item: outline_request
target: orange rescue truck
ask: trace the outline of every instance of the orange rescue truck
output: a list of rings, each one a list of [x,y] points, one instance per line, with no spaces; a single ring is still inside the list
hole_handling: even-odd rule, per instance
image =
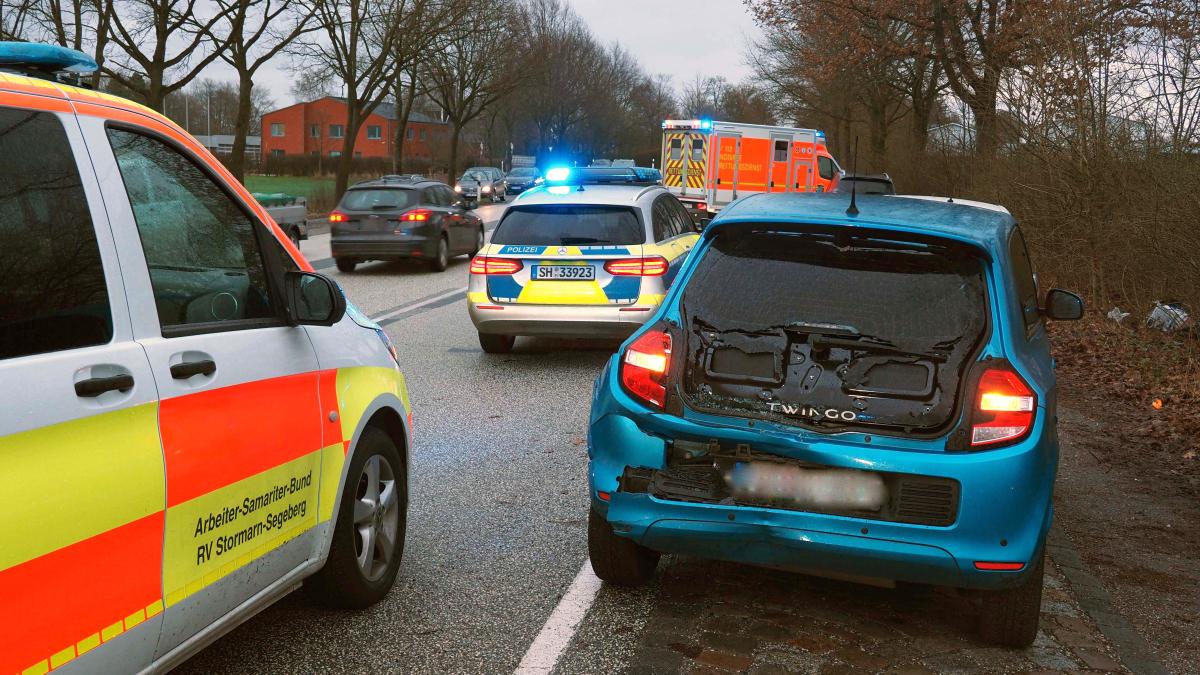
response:
[[[762,192],[807,192],[828,190],[841,169],[828,151],[824,132],[818,130],[693,119],[689,120],[667,120],[663,121],[662,164],[664,185],[679,198],[695,217],[709,217],[739,197]]]

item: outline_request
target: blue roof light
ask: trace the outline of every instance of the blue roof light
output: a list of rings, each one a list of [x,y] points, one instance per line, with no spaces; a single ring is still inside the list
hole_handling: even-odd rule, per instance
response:
[[[546,170],[545,177],[546,182],[565,182],[570,176],[571,170],[567,167],[556,167]]]
[[[711,129],[712,125],[712,120],[706,119],[700,120],[700,128],[703,130],[707,130]]]
[[[18,67],[22,66],[35,70],[53,72],[67,72],[83,74],[95,72],[99,67],[93,58],[79,51],[55,45],[20,42],[0,42],[0,67],[9,66]]]

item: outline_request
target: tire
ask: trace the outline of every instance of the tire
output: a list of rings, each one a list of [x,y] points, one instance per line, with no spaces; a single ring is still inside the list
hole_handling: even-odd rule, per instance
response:
[[[604,582],[619,586],[637,586],[645,584],[652,578],[660,558],[660,553],[644,547],[627,538],[617,536],[604,516],[591,509],[588,520],[588,549],[593,571]]]
[[[435,272],[442,272],[447,269],[449,262],[449,247],[447,239],[444,235],[439,240],[438,247],[434,256],[430,261],[430,267]]]
[[[500,193],[500,200],[498,200],[502,203],[506,202],[507,197],[507,193],[508,192],[504,191]]]
[[[408,499],[406,469],[395,443],[382,429],[368,426],[364,431],[358,443],[349,468],[347,483],[342,496],[329,556],[323,568],[303,584],[306,594],[322,606],[361,610],[382,600],[391,589],[398,572],[404,548]],[[374,543],[369,559],[361,550],[367,541],[362,533],[364,527],[376,535],[369,541]],[[379,534],[391,531],[391,545]],[[372,479],[377,499],[370,499]],[[374,510],[364,509],[363,505],[372,505]]]
[[[298,229],[294,227],[288,229],[287,234],[288,237],[296,248],[298,249],[301,241]]]
[[[336,258],[336,266],[339,271],[345,273],[352,273],[357,265],[357,261],[353,259],[343,258]]]
[[[470,254],[471,258],[475,255],[484,247],[485,241],[485,233],[483,228],[481,227],[478,231],[473,249]]]
[[[485,353],[494,354],[503,354],[511,352],[515,344],[515,336],[509,335],[489,334],[479,333],[478,336],[480,345]]]
[[[1036,638],[1039,623],[1044,572],[1044,554],[1038,557],[1035,568],[1020,586],[1010,589],[984,592],[982,596],[980,626],[981,638],[990,644],[1014,648],[1022,648],[1030,646]]]

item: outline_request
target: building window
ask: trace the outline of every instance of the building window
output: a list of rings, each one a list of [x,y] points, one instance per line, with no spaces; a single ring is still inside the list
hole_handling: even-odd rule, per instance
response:
[[[330,125],[329,137],[339,139],[344,137],[344,125],[336,124]]]
[[[420,132],[420,140],[422,141],[426,141],[427,139],[427,132],[425,129],[421,129]]]
[[[282,137],[285,135],[284,128],[284,124],[280,123],[271,123],[271,135],[274,137]]]
[[[414,140],[414,129],[410,127],[406,131],[406,139],[410,141]]]
[[[354,157],[357,158],[361,159],[363,157],[363,153],[361,151],[357,151],[354,153]]]
[[[320,138],[320,124],[314,124],[310,126],[310,136],[313,138]]]
[[[372,125],[367,127],[367,140],[380,140],[382,137],[381,126],[377,125]]]
[[[270,154],[274,157],[281,157],[285,155],[285,151],[282,149],[272,149]]]
[[[331,158],[335,158],[340,157],[342,153],[339,151],[332,151],[331,150],[330,155]]]

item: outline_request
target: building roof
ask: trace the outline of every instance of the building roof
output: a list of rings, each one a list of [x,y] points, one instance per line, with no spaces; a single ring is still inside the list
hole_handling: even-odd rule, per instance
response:
[[[206,147],[215,147],[221,145],[232,145],[236,136],[224,134],[214,134],[212,135],[193,135],[194,138]],[[261,146],[261,137],[256,135],[248,135],[246,138],[246,143],[248,147],[257,146]]]
[[[396,120],[400,119],[393,103],[384,101],[375,108],[374,113],[383,117],[389,120]],[[416,122],[428,124],[447,124],[447,123],[420,111],[414,110],[409,113],[409,122]],[[347,103],[345,97],[329,96],[327,98],[343,103]]]
[[[851,195],[838,193],[779,193],[754,195],[735,202],[721,212],[705,233],[719,229],[719,225],[744,222],[802,223],[879,228],[953,239],[982,248],[992,253],[1003,253],[1016,222],[1006,209],[989,204],[963,203],[942,198],[910,198],[903,196],[857,195],[858,216],[851,216],[846,213]]]

